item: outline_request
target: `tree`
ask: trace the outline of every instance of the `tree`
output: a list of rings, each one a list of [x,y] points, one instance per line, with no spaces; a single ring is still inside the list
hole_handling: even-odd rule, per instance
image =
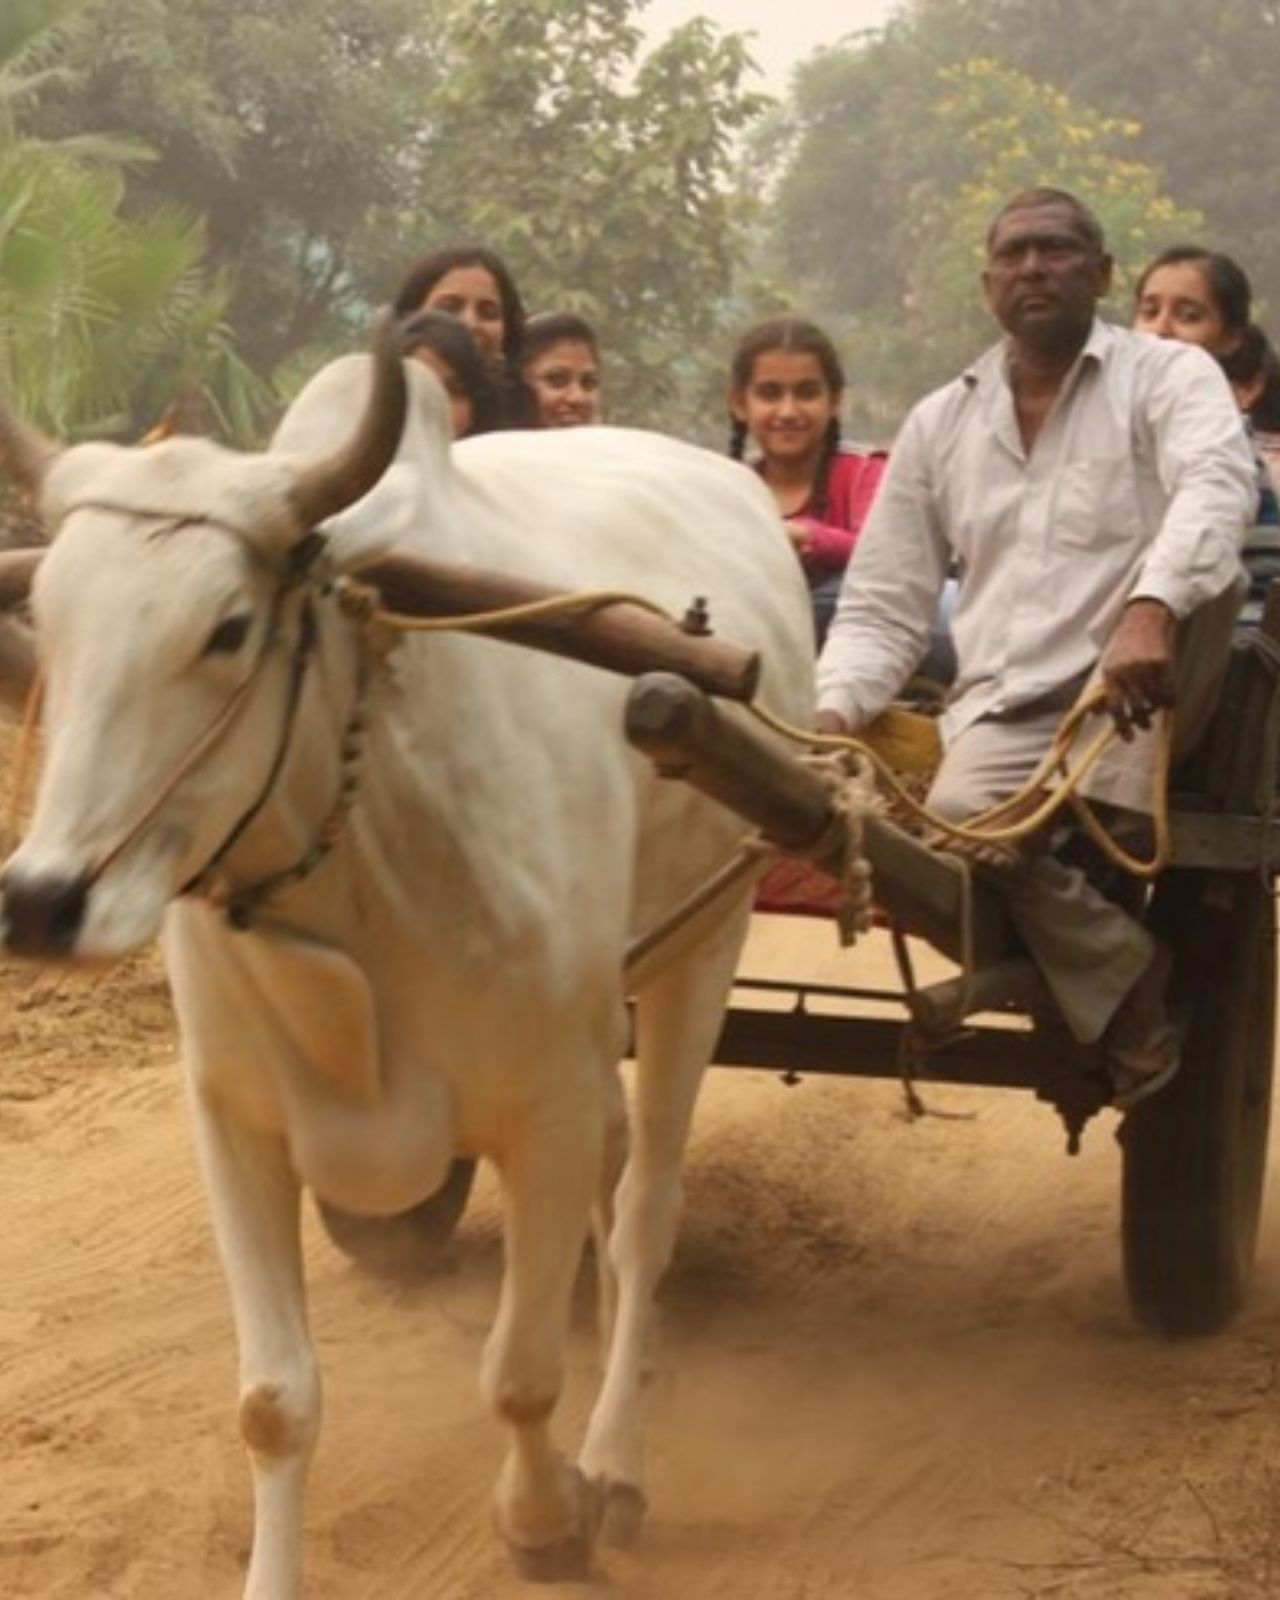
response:
[[[1215,0],[1215,5],[1173,7],[1170,0],[912,0],[887,28],[848,47],[818,54],[800,70],[786,121],[779,180],[775,256],[820,304],[888,309],[899,296],[913,260],[912,216],[920,201],[916,188],[938,148],[931,133],[939,73],[967,60],[988,59],[1058,91],[1096,117],[1132,129],[1115,152],[1150,168],[1188,221],[1198,211],[1201,239],[1240,257],[1265,297],[1280,308],[1280,167],[1273,97],[1280,78],[1280,7],[1275,0]]]
[[[766,101],[743,88],[750,62],[742,42],[698,20],[677,31],[647,59],[640,59],[634,0],[552,0],[516,8],[501,0],[462,0],[442,52],[444,74],[425,136],[415,215],[427,222],[424,239],[482,236],[510,260],[532,307],[577,310],[600,328],[608,360],[611,414],[671,425],[674,395],[712,347],[745,239],[750,207],[732,188],[736,137],[762,110]]]
[[[734,140],[764,105],[745,85],[750,63],[741,42],[699,22],[685,27],[645,60],[635,22],[639,0],[353,0],[93,0],[103,34],[78,46],[76,93],[56,89],[44,98],[42,129],[67,135],[87,125],[128,127],[156,148],[158,160],[129,180],[134,204],[179,198],[205,216],[212,259],[235,274],[229,316],[260,371],[299,367],[358,338],[372,304],[387,297],[409,259],[436,245],[479,238],[505,254],[532,305],[574,308],[601,323],[616,407],[651,420],[669,400],[683,361],[706,346],[744,236],[749,206],[733,191]]]
[[[779,198],[778,258],[814,309],[834,322],[855,356],[857,417],[875,437],[890,432],[907,404],[969,359],[992,335],[977,286],[986,227],[1002,199],[1021,187],[1044,183],[1072,190],[1097,209],[1121,268],[1116,289],[1122,293],[1136,268],[1162,246],[1201,228],[1201,217],[1165,194],[1159,173],[1138,157],[1139,123],[1106,115],[990,57],[944,59],[956,40],[942,27],[923,41],[906,20],[861,49],[822,54],[800,74]]]
[[[89,126],[127,127],[157,152],[157,160],[130,175],[130,206],[182,203],[204,217],[211,262],[232,277],[230,316],[259,370],[268,371],[284,356],[320,335],[349,288],[348,255],[375,207],[392,203],[406,181],[420,106],[434,86],[430,49],[417,38],[424,9],[418,0],[124,0],[90,0],[96,28],[78,41],[70,60],[76,74],[74,86],[44,95],[41,127],[64,135]]]
[[[963,31],[967,53],[993,55],[1107,114],[1139,121],[1133,152],[1160,172],[1170,192],[1203,215],[1203,239],[1238,257],[1268,301],[1280,311],[1280,130],[1276,117],[1276,87],[1280,80],[1280,7],[1275,0],[1213,0],[1213,4],[1177,7],[1164,0],[916,0],[917,30],[924,33],[942,24]]]
[[[907,237],[913,255],[907,293],[909,338],[928,349],[930,365],[940,374],[953,370],[990,336],[990,324],[976,292],[989,220],[1009,194],[1036,183],[1078,192],[1098,213],[1117,264],[1113,294],[1126,304],[1138,270],[1164,245],[1198,230],[1199,215],[1177,207],[1163,194],[1155,171],[1129,154],[1140,131],[1138,124],[1100,116],[1051,88],[986,58],[941,70],[924,134],[930,176],[921,180]]]
[[[21,114],[37,90],[61,77],[59,51],[80,0],[19,0],[0,22],[0,371],[4,392],[21,412],[64,435],[84,431],[133,433],[171,402],[178,387],[204,394],[226,423],[249,431],[256,389],[230,347],[220,313],[225,291],[198,269],[204,241],[198,220],[171,207],[127,219],[120,214],[124,182],[119,162],[145,155],[135,141],[86,132],[72,140],[52,142],[30,137],[21,127]]]

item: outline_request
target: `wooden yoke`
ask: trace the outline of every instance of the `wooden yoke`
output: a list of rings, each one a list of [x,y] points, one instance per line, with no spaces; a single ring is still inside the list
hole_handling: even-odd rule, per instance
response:
[[[590,608],[504,622],[485,631],[486,635],[564,656],[631,676],[658,671],[677,673],[706,692],[740,702],[750,702],[759,681],[759,655],[714,638],[705,631],[705,615],[695,600],[686,624],[676,624],[637,605],[618,600]],[[488,570],[392,555],[359,569],[353,576],[379,589],[386,610],[423,618],[459,617],[537,602],[572,598],[570,592]]]
[[[824,832],[833,831],[831,850],[839,855],[832,794],[823,779],[769,734],[725,713],[690,684],[665,674],[653,674],[634,684],[628,700],[625,725],[628,741],[652,759],[660,776],[684,780],[759,828],[765,839],[782,850],[812,856],[823,866]],[[958,857],[928,847],[884,817],[872,814],[863,820],[863,847],[874,874],[876,902],[885,912],[957,962],[984,966],[1007,958],[1012,933],[998,896],[983,883],[970,884],[970,866]]]
[[[656,672],[637,681],[628,698],[625,723],[627,740],[652,759],[660,776],[683,779],[758,827],[768,840],[783,849],[803,853],[816,846],[833,821],[834,811],[831,792],[823,780],[767,732],[727,716],[693,685],[671,674]]]

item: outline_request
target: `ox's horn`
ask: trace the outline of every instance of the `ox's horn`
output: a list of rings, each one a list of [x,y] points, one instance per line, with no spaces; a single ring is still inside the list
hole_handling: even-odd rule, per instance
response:
[[[36,571],[46,552],[42,546],[0,552],[0,613],[18,607],[27,597]]]
[[[12,415],[4,404],[0,402],[0,466],[22,487],[33,495],[38,492],[46,474],[60,454],[60,448],[35,428]]]
[[[378,482],[394,458],[399,445],[407,408],[407,385],[391,312],[384,309],[375,321],[373,348],[373,381],[365,412],[352,439],[334,455],[306,466],[299,473],[291,496],[303,527],[312,528],[360,499]]]

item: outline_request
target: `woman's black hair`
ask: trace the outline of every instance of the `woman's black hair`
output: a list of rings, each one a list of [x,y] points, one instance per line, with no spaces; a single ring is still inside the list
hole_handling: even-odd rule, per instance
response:
[[[730,378],[732,391],[745,391],[751,383],[756,362],[761,355],[777,350],[812,354],[818,362],[826,383],[838,400],[846,386],[844,369],[834,344],[823,330],[808,320],[791,316],[783,316],[758,323],[741,337],[731,359]],[[839,417],[833,415],[827,429],[822,451],[816,463],[809,504],[811,514],[819,520],[825,517],[829,468],[840,447],[841,434]],[[743,459],[748,433],[746,425],[735,417],[731,423],[729,455],[737,460]]]
[[[598,340],[594,329],[588,321],[576,313],[565,311],[551,311],[535,314],[526,321],[520,363],[525,367],[539,354],[556,344],[570,342],[584,344],[598,363],[600,358]]]
[[[498,255],[487,247],[475,244],[463,244],[438,250],[423,256],[408,269],[394,294],[393,307],[398,317],[405,318],[422,309],[425,298],[440,280],[450,272],[460,268],[479,266],[492,276],[497,287],[503,314],[503,359],[509,371],[515,372],[520,362],[526,318],[523,302],[510,271]]]
[[[1158,269],[1166,266],[1188,264],[1198,267],[1202,273],[1212,301],[1226,331],[1234,335],[1243,336],[1250,325],[1252,314],[1252,286],[1243,268],[1231,257],[1194,244],[1181,244],[1165,249],[1146,267],[1137,283],[1135,298],[1140,300],[1150,276]]]
[[[1280,359],[1265,332],[1257,323],[1249,323],[1237,348],[1220,360],[1224,373],[1233,384],[1252,386],[1261,382],[1261,389],[1245,410],[1250,421],[1259,432],[1280,434]]]
[[[491,367],[469,330],[460,320],[447,313],[435,310],[418,311],[399,325],[398,336],[402,356],[410,356],[417,349],[428,348],[437,353],[448,366],[463,389],[471,405],[472,419],[469,436],[492,431],[500,425],[501,411],[499,390]]]

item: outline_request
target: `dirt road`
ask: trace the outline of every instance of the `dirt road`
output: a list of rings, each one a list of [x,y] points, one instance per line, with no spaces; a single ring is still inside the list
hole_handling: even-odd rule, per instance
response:
[[[932,1104],[961,1118],[904,1123],[892,1085],[811,1081],[790,1089],[768,1074],[715,1072],[709,1080],[690,1160],[686,1229],[665,1295],[664,1336],[652,1402],[652,1515],[637,1552],[601,1558],[599,1588],[624,1600],[1255,1600],[1280,1595],[1280,1280],[1275,1204],[1268,1210],[1257,1293],[1234,1329],[1213,1341],[1173,1346],[1152,1342],[1129,1323],[1117,1270],[1117,1155],[1109,1120],[1092,1125],[1081,1157],[1068,1160],[1053,1116],[1023,1096],[932,1091]],[[233,1420],[234,1359],[228,1317],[187,1137],[159,969],[145,959],[120,972],[56,976],[0,965],[0,1587],[4,1600],[231,1600],[238,1595],[248,1523],[248,1478]],[[409,1292],[366,1281],[310,1227],[314,1321],[327,1383],[327,1416],[310,1499],[308,1600],[509,1600],[532,1593],[512,1578],[487,1516],[501,1438],[475,1396],[476,1363],[494,1298],[500,1252],[492,1191],[482,1185],[439,1281]],[[760,920],[751,966],[868,979],[887,965],[874,942],[841,959],[826,928]],[[566,1437],[580,1429],[596,1375],[585,1283],[563,1421]]]

